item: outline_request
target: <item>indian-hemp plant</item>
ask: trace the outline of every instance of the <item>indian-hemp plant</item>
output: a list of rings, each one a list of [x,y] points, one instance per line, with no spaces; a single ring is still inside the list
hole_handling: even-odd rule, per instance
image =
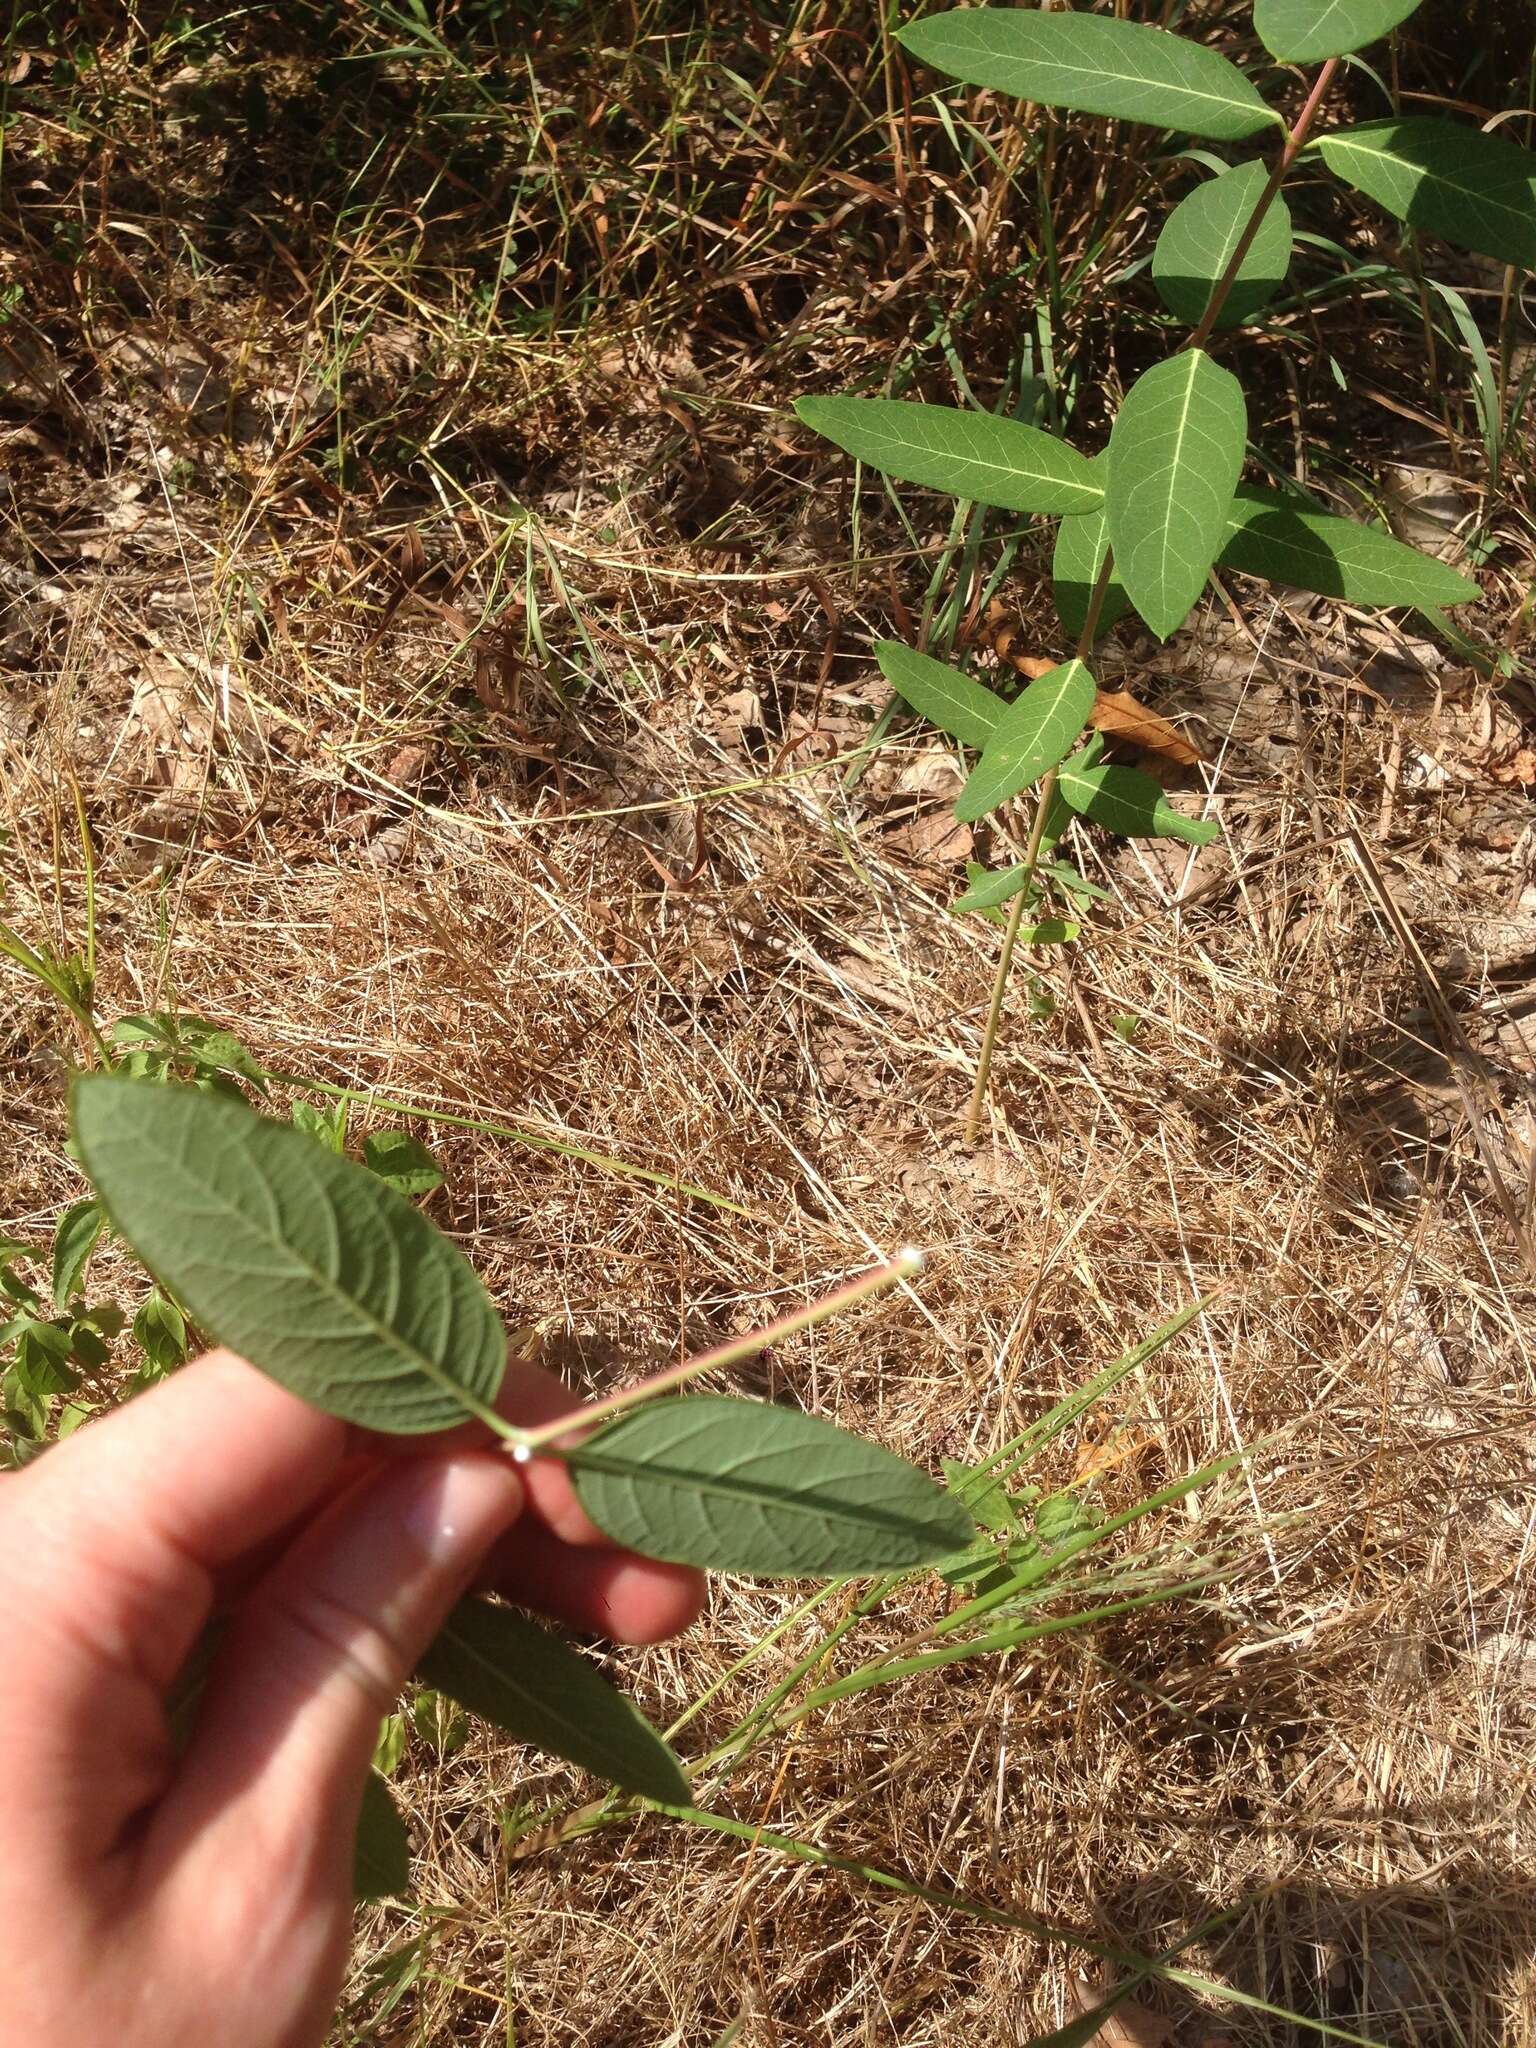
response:
[[[1341,61],[1404,22],[1419,0],[1254,0],[1253,29],[1275,63],[1254,70],[1272,88],[1280,65],[1319,65],[1289,126],[1248,75],[1216,50],[1167,29],[1084,12],[981,6],[926,16],[897,35],[910,55],[954,79],[1022,101],[1200,138],[1234,153],[1274,144],[1272,160],[1241,153],[1198,185],[1167,217],[1152,260],[1152,281],[1170,317],[1190,330],[1175,351],[1140,375],[1125,395],[1103,451],[1093,457],[1033,423],[976,409],[862,396],[807,396],[796,407],[802,422],[874,470],[975,505],[1058,518],[1052,584],[1067,657],[1010,701],[972,676],[897,641],[877,642],[876,659],[901,699],[978,756],[954,812],[971,823],[1030,790],[1035,797],[1022,861],[1002,871],[977,872],[955,908],[991,913],[1011,900],[967,1123],[967,1142],[978,1132],[1012,958],[1018,943],[1058,944],[1078,931],[1061,913],[1091,893],[1069,863],[1046,859],[1075,815],[1119,835],[1173,835],[1199,847],[1217,833],[1216,821],[1183,815],[1148,774],[1103,760],[1101,733],[1079,745],[1099,695],[1091,668],[1098,637],[1129,609],[1162,641],[1180,630],[1217,566],[1368,606],[1410,606],[1439,624],[1441,609],[1479,596],[1476,583],[1373,526],[1329,514],[1305,494],[1242,481],[1250,443],[1243,385],[1215,353],[1231,331],[1258,320],[1287,277],[1294,237],[1282,186],[1304,152],[1401,221],[1516,268],[1536,268],[1536,154],[1460,121],[1414,116],[1327,130],[1320,121]]]

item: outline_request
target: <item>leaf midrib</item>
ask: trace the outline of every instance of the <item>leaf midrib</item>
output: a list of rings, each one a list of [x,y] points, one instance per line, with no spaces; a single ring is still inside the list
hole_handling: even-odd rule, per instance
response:
[[[277,1247],[301,1273],[308,1275],[331,1300],[351,1308],[382,1341],[384,1348],[399,1356],[407,1367],[417,1366],[443,1391],[450,1394],[467,1415],[481,1414],[481,1404],[435,1362],[374,1316],[333,1279],[298,1253],[289,1241],[273,1234],[262,1240]],[[263,1236],[260,1226],[252,1224],[250,1216],[214,1191],[211,1206]],[[160,1156],[171,1161],[184,1178],[195,1179],[183,1157],[174,1156],[161,1147]],[[133,1236],[113,1215],[113,1220],[123,1236],[133,1243]],[[154,1134],[137,1141],[149,1149],[155,1149]],[[110,1214],[113,1205],[103,1202]]]
[[[1206,100],[1215,105],[1235,109],[1251,114],[1258,108],[1274,117],[1274,112],[1256,95],[1251,99],[1241,95],[1229,96],[1186,84],[1182,79],[1166,80],[1134,72],[1111,70],[1103,66],[1077,64],[1055,56],[1013,55],[984,49],[983,54],[990,56],[1001,54],[1005,61],[1034,64],[1070,75],[1129,84],[1157,91],[1173,91],[1190,98]],[[1199,48],[1204,46],[1181,43],[1179,38],[1170,36],[1170,41],[1183,48]],[[957,36],[962,46],[974,49],[962,32]]]
[[[692,1493],[726,1499],[739,1505],[746,1498],[762,1508],[790,1512],[859,1529],[874,1526],[894,1532],[918,1532],[926,1525],[916,1520],[884,1514],[876,1507],[857,1510],[837,1500],[808,1502],[804,1496],[755,1482],[733,1483],[723,1476],[713,1476],[667,1465],[649,1458],[642,1462],[608,1456],[584,1446],[567,1454],[566,1463],[578,1472],[594,1471],[625,1480],[639,1475],[648,1481],[662,1481]]]

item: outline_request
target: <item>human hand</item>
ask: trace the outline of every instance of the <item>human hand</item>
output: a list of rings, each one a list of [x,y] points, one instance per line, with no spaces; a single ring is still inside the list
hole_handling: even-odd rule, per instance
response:
[[[461,1434],[409,1457],[310,1408],[230,1354],[213,1352],[0,1483],[0,1719],[10,1763],[0,1862],[0,2048],[312,2048],[325,2036],[348,1955],[353,1831],[380,1721],[452,1604],[475,1578],[577,1626],[636,1643],[661,1639],[695,1618],[703,1590],[697,1574],[614,1550],[582,1513],[563,1469],[548,1461],[519,1470]],[[176,1673],[215,1610],[229,1617],[187,1749],[174,1753],[163,1702]],[[571,1397],[538,1369],[511,1364],[500,1400],[507,1415],[531,1424],[568,1411]]]

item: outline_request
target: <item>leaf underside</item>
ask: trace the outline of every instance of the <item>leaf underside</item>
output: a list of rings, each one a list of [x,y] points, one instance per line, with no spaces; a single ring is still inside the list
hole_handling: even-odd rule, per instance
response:
[[[1027,424],[978,411],[912,401],[834,396],[802,398],[795,409],[802,422],[852,456],[889,476],[973,502],[1023,513],[1054,514],[1089,511],[1101,502],[1102,492],[1085,456],[1068,444]]]
[[[1173,210],[1159,237],[1153,260],[1153,281],[1167,309],[1192,328],[1202,321],[1216,283],[1224,274],[1269,180],[1265,165],[1256,161],[1231,168],[1201,183]],[[1275,195],[1244,257],[1215,324],[1219,331],[1241,325],[1270,301],[1286,278],[1293,246],[1291,215],[1282,197]]]
[[[1271,55],[1284,62],[1309,63],[1359,51],[1407,19],[1420,6],[1422,0],[1255,0],[1254,28]]]
[[[1436,234],[1458,246],[1519,267],[1536,269],[1536,154],[1511,142],[1470,127],[1429,117],[1385,120],[1326,136],[1317,144],[1330,170],[1408,225]]]
[[[1239,381],[1200,350],[1186,350],[1146,371],[1125,397],[1111,432],[1105,520],[1118,574],[1135,608],[1153,632],[1165,639],[1178,629],[1201,594],[1226,533],[1228,516],[1246,448],[1246,406]]]
[[[459,1252],[409,1203],[360,1165],[338,1156],[292,1127],[260,1117],[240,1101],[190,1088],[83,1075],[71,1091],[74,1132],[84,1164],[116,1229],[201,1327],[317,1408],[371,1429],[400,1434],[449,1429],[494,1400],[505,1367],[506,1337],[489,1297]]]
[[[1000,697],[976,680],[896,641],[879,641],[874,650],[882,674],[905,701],[938,728],[977,750],[985,746],[1007,706]]]
[[[972,823],[1027,787],[1064,759],[1092,712],[1096,691],[1094,680],[1084,662],[1074,659],[1060,665],[1030,684],[1002,714],[955,806],[955,818]]]
[[[565,1455],[582,1507],[614,1542],[660,1559],[765,1576],[855,1575],[915,1568],[955,1550],[969,1538],[964,1511],[918,1470],[875,1445],[797,1410],[722,1396],[664,1398],[620,1418]]]
[[[1044,105],[1131,121],[1218,140],[1239,141],[1267,134],[1280,121],[1238,69],[1212,49],[1159,28],[1073,12],[1038,12],[984,7],[941,13],[903,27],[896,38],[912,54],[958,80]]]
[[[508,1608],[473,1597],[456,1605],[418,1667],[419,1676],[428,1684],[517,1739],[573,1763],[629,1791],[667,1803],[688,1804],[691,1790],[674,1754],[631,1703],[590,1662],[564,1640]]]

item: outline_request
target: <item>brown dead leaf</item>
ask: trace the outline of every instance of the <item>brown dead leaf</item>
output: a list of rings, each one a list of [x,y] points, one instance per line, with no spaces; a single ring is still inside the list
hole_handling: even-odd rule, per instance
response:
[[[1091,2038],[1097,2048],[1163,2048],[1174,2032],[1174,2023],[1131,1998],[1126,1998],[1109,2014]],[[1072,1980],[1071,2000],[1079,2017],[1086,2015],[1114,1995],[1114,1986],[1081,1977]]]
[[[888,849],[899,850],[911,858],[924,863],[957,864],[971,857],[974,849],[974,839],[970,828],[943,811],[931,810],[919,813],[884,833],[883,842]]]
[[[1506,760],[1489,765],[1489,779],[1499,786],[1510,787],[1536,785],[1536,747],[1522,747]]]
[[[1112,692],[1099,689],[1090,723],[1111,738],[1118,739],[1181,764],[1194,766],[1204,758],[1200,750],[1167,720],[1143,705],[1127,691]]]

